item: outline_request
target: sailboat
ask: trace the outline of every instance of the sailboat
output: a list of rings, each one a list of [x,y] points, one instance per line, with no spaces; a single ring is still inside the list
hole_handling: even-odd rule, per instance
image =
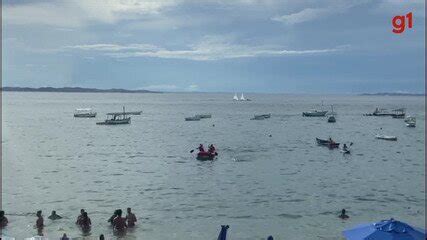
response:
[[[246,98],[245,100],[244,96],[242,92],[240,99],[240,101],[246,101]]]
[[[235,96],[234,94],[233,100],[238,101],[239,101],[239,99],[236,93],[235,92]]]

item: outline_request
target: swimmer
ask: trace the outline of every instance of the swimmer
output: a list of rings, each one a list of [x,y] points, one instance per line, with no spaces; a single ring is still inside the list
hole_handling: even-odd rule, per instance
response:
[[[38,212],[37,210],[36,217],[37,215],[36,225],[37,229],[43,229],[44,225],[44,220],[42,216],[42,212],[40,209]]]
[[[121,217],[122,213],[122,211],[120,208],[117,212],[117,216],[116,217],[113,221],[113,225],[115,230],[119,232],[123,232],[127,227],[126,223],[126,219]]]
[[[112,223],[110,224],[113,225],[113,221],[117,216],[118,209],[116,209],[113,214],[108,220],[108,222]]]
[[[340,213],[339,218],[344,219],[348,219],[349,217],[350,216],[346,215],[346,210],[344,209],[342,209],[341,214]]]
[[[51,214],[48,218],[52,220],[55,220],[63,218],[62,217],[58,215],[57,215],[55,210],[53,210]]]
[[[81,221],[83,217],[83,213],[86,211],[83,209],[81,209],[80,212],[80,214],[77,218],[76,223],[77,225],[81,225]]]
[[[67,233],[64,233],[60,240],[69,240],[69,239],[66,234]]]
[[[83,232],[89,232],[91,227],[91,221],[89,217],[88,216],[87,212],[84,212],[80,222],[80,227],[81,227]]]
[[[0,228],[2,228],[6,227],[8,223],[8,219],[5,217],[5,213],[4,211],[0,211]]]
[[[134,213],[131,212],[131,208],[127,208],[127,217],[126,215],[127,225],[129,227],[133,227],[135,226],[135,222],[137,222],[137,219]]]

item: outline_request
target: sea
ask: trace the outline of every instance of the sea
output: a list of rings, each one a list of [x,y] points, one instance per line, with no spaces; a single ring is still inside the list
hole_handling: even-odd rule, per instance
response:
[[[56,240],[65,233],[74,239],[97,239],[101,233],[109,239],[139,239],[154,240],[177,239],[216,240],[222,225],[229,225],[228,240],[261,240],[272,234],[274,239],[291,240],[343,240],[342,231],[360,224],[393,218],[420,227],[425,227],[425,98],[414,96],[303,95],[281,94],[244,94],[253,101],[232,101],[233,93],[44,93],[2,92],[2,207],[10,223],[2,231],[2,235],[22,239],[37,235],[35,212],[41,209],[45,220],[44,236]],[[107,221],[116,208],[125,211],[129,206],[138,218],[137,227],[128,230],[124,236],[116,237]],[[377,107],[390,109],[404,107],[409,115],[417,117],[416,128],[407,128],[402,118],[362,116],[373,111]],[[95,124],[105,119],[106,113],[122,111],[123,106],[129,111],[143,111],[140,116],[131,116],[131,124],[114,126]],[[194,149],[200,144],[215,144],[219,154],[215,161],[197,161]],[[325,117],[315,118],[303,117],[301,112],[321,108],[322,101],[324,110],[330,110],[333,104],[337,123],[328,123]],[[344,154],[338,149],[331,150],[316,144],[315,137],[330,138],[350,146],[351,154]],[[85,209],[93,222],[90,235],[84,235],[74,223],[81,209]],[[73,118],[75,108],[93,108],[98,114],[95,119]],[[212,113],[212,118],[189,122],[183,118],[204,113]],[[397,136],[397,142],[375,139],[376,133]],[[271,118],[263,120],[249,120],[256,114],[270,114]],[[47,218],[54,209],[63,219],[52,221]],[[345,220],[338,219],[341,209],[346,209],[350,218]]]

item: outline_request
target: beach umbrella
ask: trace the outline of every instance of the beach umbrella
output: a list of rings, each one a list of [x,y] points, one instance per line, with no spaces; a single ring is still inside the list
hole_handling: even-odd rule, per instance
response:
[[[229,225],[221,225],[221,229],[218,237],[217,240],[226,240],[227,238],[227,231],[229,227]]]
[[[403,222],[397,221],[393,219],[387,220],[383,220],[377,223],[363,224],[355,227],[355,228],[343,231],[343,235],[349,240],[426,240],[426,231],[420,228],[413,227]]]

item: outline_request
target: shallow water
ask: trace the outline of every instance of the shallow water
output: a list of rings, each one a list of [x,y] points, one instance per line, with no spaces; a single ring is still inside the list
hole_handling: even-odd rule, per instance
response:
[[[9,225],[2,233],[22,239],[37,234],[34,228],[36,210],[43,210],[46,226],[44,235],[57,238],[64,232],[73,237],[83,236],[74,223],[81,207],[87,210],[93,224],[91,233],[93,237],[102,233],[112,237],[112,230],[106,221],[115,209],[131,207],[139,219],[137,228],[128,232],[124,239],[216,239],[221,224],[230,224],[229,235],[231,240],[264,239],[269,235],[285,240],[342,239],[341,231],[356,224],[393,217],[421,227],[425,225],[424,124],[425,120],[424,97],[318,96],[246,94],[254,100],[250,102],[233,102],[231,94],[137,94],[15,93],[3,93],[2,145],[3,149],[3,208],[8,215]],[[378,106],[387,108],[406,107],[408,113],[417,117],[417,128],[407,128],[402,119],[363,117],[362,113],[371,112]],[[120,111],[123,105],[130,111],[143,110],[142,116],[132,116],[132,124],[123,126],[99,126],[94,122],[103,120],[105,112]],[[327,123],[325,118],[303,118],[300,113],[311,108],[322,101],[326,104],[334,104],[334,109],[338,114],[336,124]],[[189,151],[200,143],[215,143],[220,155],[216,161],[199,162]],[[326,138],[330,136],[340,142],[353,142],[352,155],[343,155],[338,151],[316,146],[315,137]],[[82,107],[93,107],[98,113],[97,119],[73,119],[73,110]],[[184,117],[206,112],[212,113],[212,118],[196,122],[185,122]],[[381,141],[374,138],[376,133],[398,136],[398,142]],[[270,120],[250,121],[253,114],[272,113]],[[342,208],[347,208],[350,219],[343,222],[336,217]],[[47,219],[52,209],[66,218],[53,222]]]

